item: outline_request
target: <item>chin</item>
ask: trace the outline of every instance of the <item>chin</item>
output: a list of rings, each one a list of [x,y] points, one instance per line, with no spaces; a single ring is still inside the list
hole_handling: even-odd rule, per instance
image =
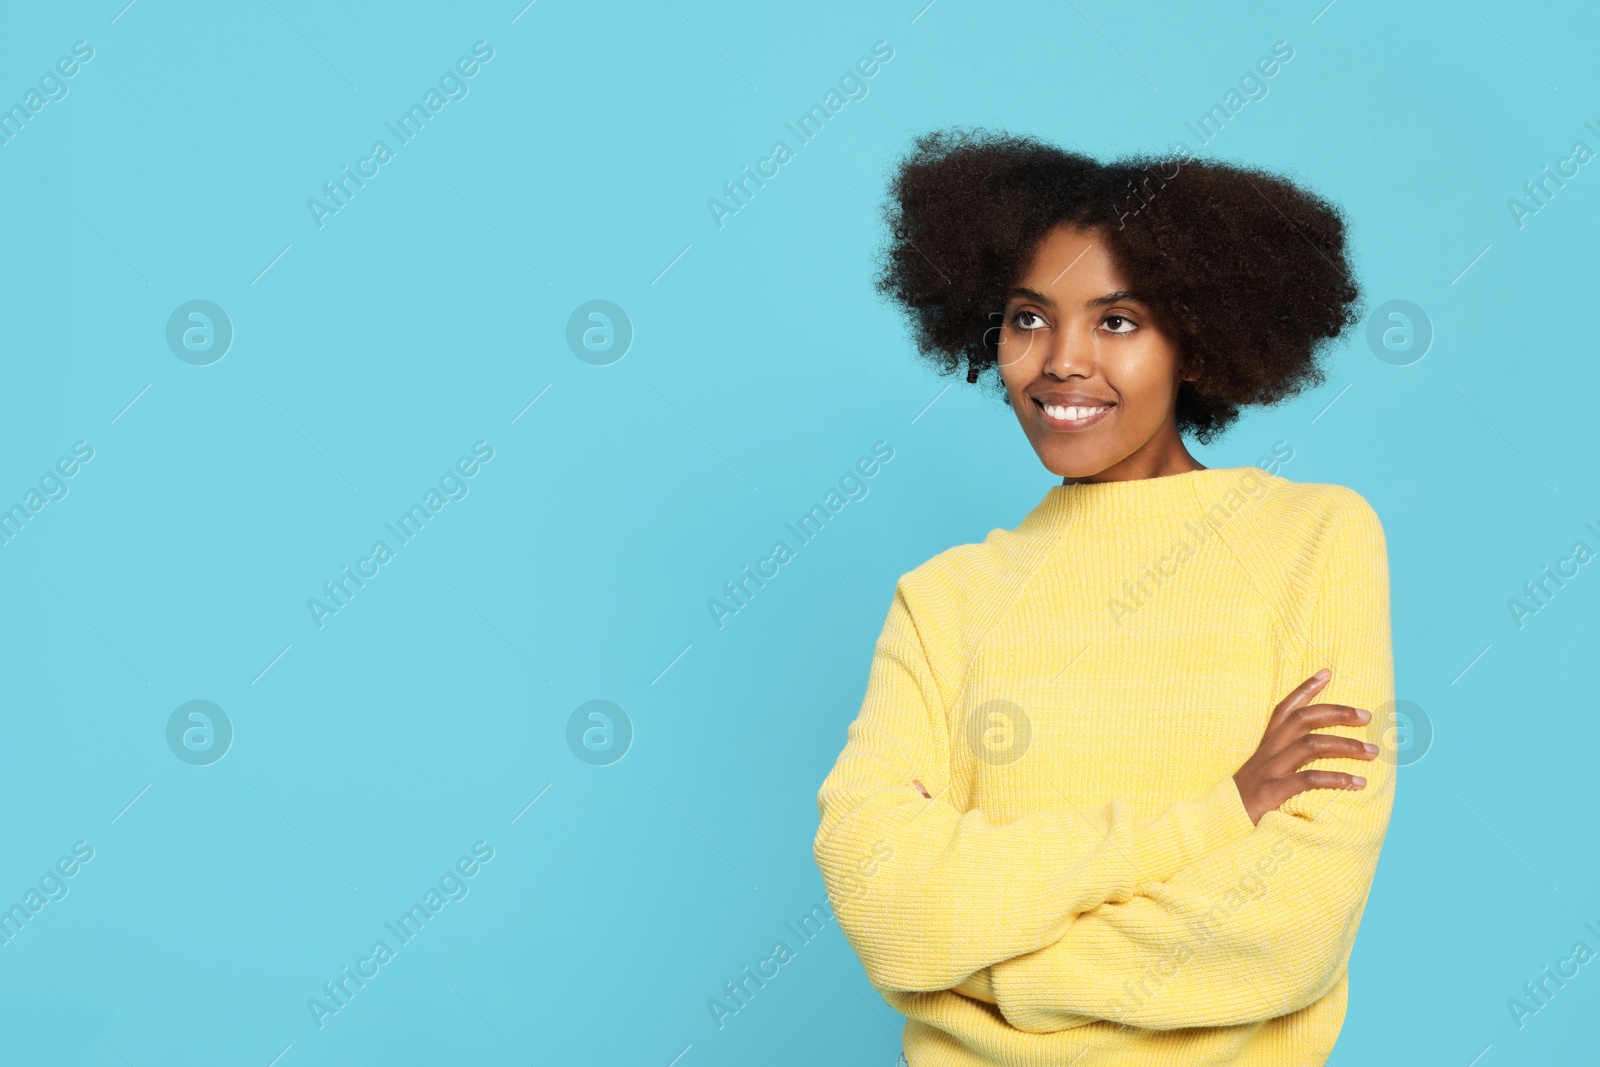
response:
[[[1053,475],[1065,478],[1085,478],[1101,473],[1113,465],[1119,457],[1112,455],[1084,455],[1075,451],[1059,450],[1038,453],[1043,464]]]

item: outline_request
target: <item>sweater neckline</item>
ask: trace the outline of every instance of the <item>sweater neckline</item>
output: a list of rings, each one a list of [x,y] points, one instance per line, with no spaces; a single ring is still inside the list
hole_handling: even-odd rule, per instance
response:
[[[1251,496],[1254,482],[1264,487],[1276,478],[1257,466],[1206,468],[1157,477],[1054,485],[1017,528],[1017,533],[1059,534],[1072,527],[1150,527],[1187,519],[1201,521],[1212,504],[1221,504],[1230,490]]]

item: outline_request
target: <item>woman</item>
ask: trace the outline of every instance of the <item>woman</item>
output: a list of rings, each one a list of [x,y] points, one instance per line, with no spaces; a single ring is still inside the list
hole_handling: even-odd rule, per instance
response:
[[[1185,449],[1184,434],[1208,443],[1250,405],[1269,405],[1323,380],[1316,358],[1360,316],[1340,212],[1312,194],[1267,173],[1187,158],[1102,163],[1028,139],[977,131],[925,135],[896,174],[880,288],[907,308],[919,348],[949,372],[965,361],[969,383],[991,368],[1042,464],[1060,480],[1018,526],[945,551],[900,578],[872,663],[862,708],[821,791],[815,853],[839,922],[876,989],[907,1018],[903,1054],[910,1067],[1323,1064],[1346,1012],[1348,959],[1392,809],[1395,763],[1382,726],[1394,699],[1386,550],[1382,526],[1366,500],[1345,486],[1295,483],[1259,467],[1204,468]]]

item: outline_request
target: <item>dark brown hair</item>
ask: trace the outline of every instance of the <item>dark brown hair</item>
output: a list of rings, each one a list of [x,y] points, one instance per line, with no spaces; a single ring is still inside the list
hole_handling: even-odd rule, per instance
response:
[[[1134,154],[1108,163],[1031,138],[973,128],[930,132],[917,138],[893,175],[885,217],[891,239],[880,255],[877,289],[907,311],[916,348],[946,375],[966,366],[968,383],[991,369],[998,385],[996,338],[1007,295],[1040,240],[1058,223],[1102,228],[1121,269],[1178,343],[1183,361],[1199,380],[1180,383],[1176,408],[1178,429],[1207,444],[1237,420],[1244,405],[1270,405],[1326,380],[1318,359],[1346,329],[1360,322],[1360,291],[1346,253],[1346,222],[1338,207],[1283,177],[1249,167],[1200,160],[1181,152],[1164,157]]]

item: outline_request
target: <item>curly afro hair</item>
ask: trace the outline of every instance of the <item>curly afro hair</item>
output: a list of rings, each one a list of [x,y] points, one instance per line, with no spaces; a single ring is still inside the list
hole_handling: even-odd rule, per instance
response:
[[[994,325],[1003,313],[1007,291],[1026,267],[1036,244],[1060,223],[1100,229],[1135,292],[1145,295],[1160,322],[1176,338],[1184,365],[1198,380],[1180,382],[1176,405],[1177,429],[1207,444],[1237,420],[1243,405],[1270,405],[1326,380],[1318,359],[1332,341],[1361,320],[1360,291],[1346,253],[1346,222],[1338,207],[1286,179],[1257,169],[1198,159],[1182,151],[1166,157],[1133,155],[1107,163],[1028,137],[968,128],[922,134],[894,173],[885,218],[892,238],[881,253],[876,288],[907,311],[917,349],[947,375],[966,365],[969,384],[990,369],[1001,393]]]

